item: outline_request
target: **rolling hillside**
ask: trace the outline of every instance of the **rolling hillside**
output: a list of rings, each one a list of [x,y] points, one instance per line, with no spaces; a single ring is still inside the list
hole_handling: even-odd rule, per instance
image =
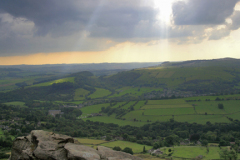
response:
[[[197,96],[207,94],[219,93],[227,94],[240,92],[240,60],[226,58],[228,59],[206,60],[179,62],[166,62],[157,66],[120,72],[116,74],[108,76],[95,76],[90,72],[86,71],[65,75],[58,79],[53,79],[51,76],[48,81],[46,78],[42,81],[36,82],[32,85],[19,89],[5,93],[1,93],[2,95],[0,100],[4,102],[34,100],[72,101],[77,101],[79,100],[84,101],[96,99],[105,99],[122,101],[129,100],[135,100],[148,99],[175,96],[181,97],[190,96]],[[28,75],[25,79],[34,81],[37,77]],[[23,76],[19,82],[25,83]],[[19,72],[22,70],[16,70],[16,69],[10,72]]]
[[[240,60],[236,59],[218,59],[216,60],[206,60],[192,61],[180,62],[174,63],[166,62],[161,65],[153,67],[147,68],[137,69],[125,72],[121,72],[115,75],[105,78],[107,83],[116,86],[125,86],[152,87],[167,88],[184,91],[193,91],[199,93],[206,93],[233,92],[239,90],[240,80]]]

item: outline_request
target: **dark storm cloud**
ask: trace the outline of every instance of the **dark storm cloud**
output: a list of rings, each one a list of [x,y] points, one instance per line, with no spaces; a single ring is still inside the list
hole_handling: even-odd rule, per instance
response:
[[[91,36],[98,37],[122,38],[140,37],[144,36],[145,35],[141,34],[136,35],[135,33],[137,29],[136,27],[141,26],[140,22],[143,21],[147,21],[148,25],[152,26],[156,21],[155,17],[157,13],[157,12],[152,9],[154,8],[147,7],[137,8],[139,7],[120,6],[117,8],[113,8],[110,6],[114,6],[113,2],[109,2],[111,3],[106,3],[103,10],[101,11],[93,25]]]
[[[6,36],[0,36],[0,54],[6,56],[13,52],[12,55],[37,52],[79,51],[100,50],[106,49],[111,44],[103,44],[106,42],[100,42],[101,39],[117,41],[125,41],[134,37],[145,37],[150,25],[151,27],[155,23],[157,11],[149,6],[143,5],[141,0],[88,0],[10,0],[0,0],[0,32]],[[148,23],[144,31],[135,32],[143,21]],[[22,30],[27,34],[22,36]]]
[[[113,1],[107,0],[56,0],[10,0],[0,0],[0,56],[19,55],[28,53],[49,52],[74,51],[78,51],[103,50],[115,43],[106,43],[108,37],[120,38],[131,37],[130,33],[138,22],[145,19],[153,19],[155,11],[148,7],[140,6],[140,1],[136,0],[129,2],[125,0],[120,1],[114,0]]]
[[[48,0],[0,0],[0,56],[18,55],[22,55],[30,53],[49,52],[80,51],[95,51],[104,50],[120,42],[130,41],[133,42],[147,42],[154,40],[169,38],[176,39],[180,43],[200,43],[203,39],[216,40],[229,35],[230,31],[240,28],[240,13],[236,10],[233,14],[233,8],[238,0],[190,0],[186,2],[178,1],[173,4],[173,21],[175,25],[169,26],[155,17],[160,13],[150,1],[142,0]],[[227,24],[227,27],[221,30],[217,30],[217,24],[224,24],[226,18],[232,18],[233,24]],[[206,34],[205,31],[209,26],[215,29],[210,34]]]
[[[21,17],[34,22],[37,30],[37,35],[45,35],[49,32],[57,33],[54,35],[60,35],[65,33],[73,32],[79,29],[82,25],[86,24],[94,9],[98,4],[99,1],[90,0],[86,1],[68,0],[69,1],[63,0],[10,0],[12,1],[6,0],[0,0],[0,11],[3,13],[7,13],[17,18]],[[73,24],[78,26],[74,28],[68,24],[72,22],[77,22]]]
[[[155,17],[156,12],[152,8],[148,7],[139,7],[140,0],[132,0],[131,2],[124,0],[119,1],[115,0],[56,0],[39,0],[35,1],[31,0],[11,0],[13,1],[5,0],[0,0],[0,11],[4,13],[5,12],[15,17],[22,17],[34,22],[37,30],[37,34],[43,36],[49,33],[56,37],[58,36],[70,34],[80,30],[88,29],[94,30],[91,36],[109,37],[126,36],[131,36],[129,33],[133,30],[135,25],[137,25],[139,21],[144,20],[148,20],[153,21]],[[98,32],[98,30],[93,29],[98,29],[102,32]]]
[[[216,25],[225,23],[225,19],[232,15],[234,8],[236,4],[239,0],[188,0],[187,2],[181,1],[174,3],[172,7],[173,11],[173,18],[175,25]]]

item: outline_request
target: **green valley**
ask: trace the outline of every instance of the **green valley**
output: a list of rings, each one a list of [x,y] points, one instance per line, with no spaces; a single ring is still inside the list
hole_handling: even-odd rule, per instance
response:
[[[192,61],[172,63],[166,62],[159,65],[146,68],[138,68],[113,74],[101,75],[87,71],[60,74],[52,72],[44,73],[37,75],[32,72],[27,72],[20,70],[9,71],[3,70],[1,74],[8,75],[0,80],[0,86],[14,82],[14,86],[3,88],[0,94],[0,99],[1,141],[8,152],[14,136],[24,135],[34,129],[41,129],[73,136],[85,145],[95,148],[100,145],[112,148],[119,146],[123,149],[129,146],[136,155],[147,159],[171,158],[175,159],[194,158],[201,155],[203,159],[219,159],[223,148],[233,148],[240,144],[240,91],[239,87],[240,75],[240,60],[234,59],[220,59],[208,61]],[[143,154],[143,147],[147,150],[160,148],[160,155]],[[15,77],[7,83],[13,71],[16,76],[22,75],[17,82]],[[101,73],[113,73],[108,70]],[[215,144],[221,148],[210,145]],[[205,142],[210,143],[205,146]]]

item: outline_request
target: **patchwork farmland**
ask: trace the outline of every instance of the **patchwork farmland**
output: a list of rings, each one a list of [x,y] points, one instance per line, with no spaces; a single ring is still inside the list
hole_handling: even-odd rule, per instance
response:
[[[116,117],[116,114],[108,115],[102,112],[102,116],[94,117],[89,116],[82,119],[87,120],[96,121],[108,123],[113,123],[121,125],[125,125],[127,124],[135,126],[140,126],[150,122],[159,121],[168,121],[171,119],[181,122],[185,122],[205,124],[206,122],[217,123],[229,123],[233,120],[237,119],[240,120],[240,109],[239,100],[229,100],[215,101],[216,97],[212,96],[210,101],[202,100],[207,97],[196,97],[201,100],[194,100],[193,98],[160,100],[133,101],[130,101],[126,103],[122,102],[119,102],[112,106],[111,107],[116,109],[118,108],[122,109],[126,111],[126,113],[120,117]],[[83,115],[94,113],[101,113],[101,107],[110,107],[110,105],[108,102],[103,104],[93,105],[82,108]],[[219,103],[223,104],[224,108],[219,110],[218,105]],[[129,106],[133,106],[133,110],[129,110]]]

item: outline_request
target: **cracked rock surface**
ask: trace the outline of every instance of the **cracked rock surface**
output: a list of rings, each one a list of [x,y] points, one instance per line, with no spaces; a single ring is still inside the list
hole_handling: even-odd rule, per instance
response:
[[[52,132],[48,132],[40,130],[33,130],[30,135],[24,137],[20,137],[16,138],[13,144],[11,152],[11,156],[8,160],[142,160],[141,158],[133,156],[127,153],[116,151],[110,149],[99,145],[98,150],[96,150],[87,146],[81,145],[77,142],[71,137],[66,135],[56,134]]]

